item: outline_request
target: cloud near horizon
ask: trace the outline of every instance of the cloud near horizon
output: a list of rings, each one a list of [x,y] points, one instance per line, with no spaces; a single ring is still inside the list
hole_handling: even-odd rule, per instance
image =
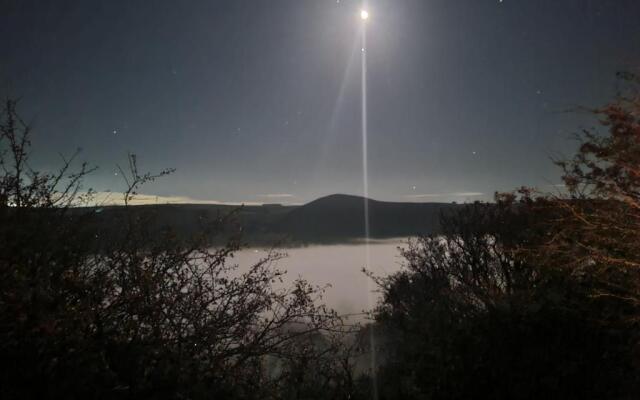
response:
[[[148,194],[136,194],[128,204],[135,205],[166,204],[198,204],[221,205],[262,205],[263,202],[242,201],[234,202],[230,202],[214,200],[209,200],[197,199],[186,196],[159,196]],[[99,206],[124,205],[124,193],[120,192],[95,192],[88,204],[82,204],[84,205]]]
[[[259,194],[255,196],[260,197],[262,197],[272,199],[292,198],[296,197],[295,195],[286,193],[277,193],[273,194]]]
[[[451,193],[437,193],[417,194],[413,194],[407,195],[404,197],[413,199],[432,198],[455,197],[477,197],[485,195],[481,192],[453,192]]]

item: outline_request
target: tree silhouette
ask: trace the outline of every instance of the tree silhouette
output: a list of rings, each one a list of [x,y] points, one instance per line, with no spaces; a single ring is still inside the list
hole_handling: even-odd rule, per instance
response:
[[[403,253],[405,264],[400,272],[381,278],[375,277],[383,296],[375,314],[378,322],[388,362],[382,366],[379,374],[381,398],[450,399],[483,398],[505,399],[570,398],[633,398],[637,393],[637,370],[633,365],[630,341],[635,332],[599,321],[599,308],[593,305],[588,291],[565,270],[547,269],[519,251],[538,237],[535,214],[513,197],[503,196],[494,204],[471,204],[456,214],[443,217],[443,234],[415,239]]]
[[[323,291],[298,278],[290,287],[277,288],[285,273],[272,265],[281,255],[275,252],[243,270],[231,261],[239,246],[238,238],[231,238],[225,247],[209,248],[206,231],[188,238],[179,237],[169,230],[151,234],[150,229],[153,213],[124,212],[114,216],[116,231],[95,232],[95,208],[74,208],[90,200],[92,191],[83,189],[84,178],[93,170],[85,164],[72,172],[73,159],[63,159],[63,166],[57,174],[43,174],[29,167],[30,129],[18,116],[15,101],[8,99],[3,110],[0,135],[2,177],[0,181],[0,392],[3,398],[208,398],[215,396],[247,398],[276,398],[285,375],[267,369],[268,358],[292,362],[301,356],[310,359],[320,355],[312,345],[302,352],[300,345],[317,333],[341,327],[336,314],[319,303]],[[128,170],[121,170],[126,178],[125,205],[129,203],[144,183],[172,172],[168,169],[156,174],[139,172],[137,158],[130,154]],[[214,231],[227,220],[223,217],[202,224]],[[94,235],[111,236],[96,241]]]

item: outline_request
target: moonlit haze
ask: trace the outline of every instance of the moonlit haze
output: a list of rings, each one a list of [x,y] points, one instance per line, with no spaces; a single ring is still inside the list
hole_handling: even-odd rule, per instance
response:
[[[34,141],[41,144],[33,158],[39,168],[53,168],[59,162],[56,153],[82,147],[81,157],[100,167],[87,183],[98,191],[123,189],[114,164],[122,162],[127,151],[135,152],[146,169],[176,167],[176,173],[145,188],[144,194],[165,203],[179,197],[187,202],[274,203],[301,204],[331,193],[362,194],[360,122],[360,25],[355,19],[367,20],[369,193],[372,198],[391,201],[459,201],[490,200],[494,192],[525,185],[551,190],[561,181],[549,158],[575,150],[571,132],[594,121],[569,109],[601,104],[616,90],[615,72],[637,65],[640,36],[637,29],[638,2],[582,0],[543,1],[447,0],[367,1],[366,10],[361,2],[344,0],[190,1],[127,2],[5,0],[0,18],[0,47],[5,51],[0,69],[0,89],[22,97],[24,112],[36,125]]]

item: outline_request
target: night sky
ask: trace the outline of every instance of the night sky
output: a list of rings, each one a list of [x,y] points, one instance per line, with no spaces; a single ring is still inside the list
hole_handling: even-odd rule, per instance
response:
[[[101,167],[87,182],[96,190],[123,190],[115,165],[124,161],[128,151],[138,154],[143,169],[178,168],[176,173],[144,189],[146,194],[211,201],[302,203],[332,193],[362,194],[360,110],[361,2],[344,0],[184,1],[61,1],[0,0],[0,95],[20,96],[23,116],[34,124],[34,166],[48,171],[58,165],[58,155],[82,148],[81,158]],[[595,123],[585,113],[569,112],[579,106],[600,106],[616,92],[615,72],[640,67],[640,2],[636,0],[381,0],[368,2],[370,18],[367,23],[369,164],[369,193],[374,199],[400,201],[468,201],[491,198],[494,190],[509,190],[524,184],[551,191],[561,180],[549,157],[571,154],[575,146],[571,133]]]

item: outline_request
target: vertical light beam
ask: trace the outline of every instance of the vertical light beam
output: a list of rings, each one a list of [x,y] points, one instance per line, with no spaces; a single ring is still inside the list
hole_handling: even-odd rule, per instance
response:
[[[369,207],[368,166],[368,139],[367,116],[367,52],[366,23],[369,17],[369,13],[365,10],[360,10],[360,16],[362,23],[362,47],[361,52],[362,68],[361,72],[362,108],[361,112],[362,140],[362,158],[363,180],[364,237],[365,241],[365,268],[369,271],[371,267],[370,246],[370,230]],[[369,330],[370,352],[370,368],[372,387],[372,396],[374,400],[378,399],[377,381],[376,372],[376,348],[374,332],[374,325],[372,324]],[[367,287],[369,304],[369,308],[373,309],[375,302],[371,285],[371,279],[367,279]]]
[[[362,157],[363,179],[364,211],[364,232],[366,241],[367,255],[368,258],[369,254],[369,241],[370,235],[368,201],[369,192],[368,187],[368,153],[367,100],[367,69],[366,38],[366,18],[363,18],[362,31],[362,47],[361,51],[362,55],[361,76],[361,94],[362,100],[361,120],[362,134]],[[369,260],[367,257],[366,261],[366,267],[369,268]]]

